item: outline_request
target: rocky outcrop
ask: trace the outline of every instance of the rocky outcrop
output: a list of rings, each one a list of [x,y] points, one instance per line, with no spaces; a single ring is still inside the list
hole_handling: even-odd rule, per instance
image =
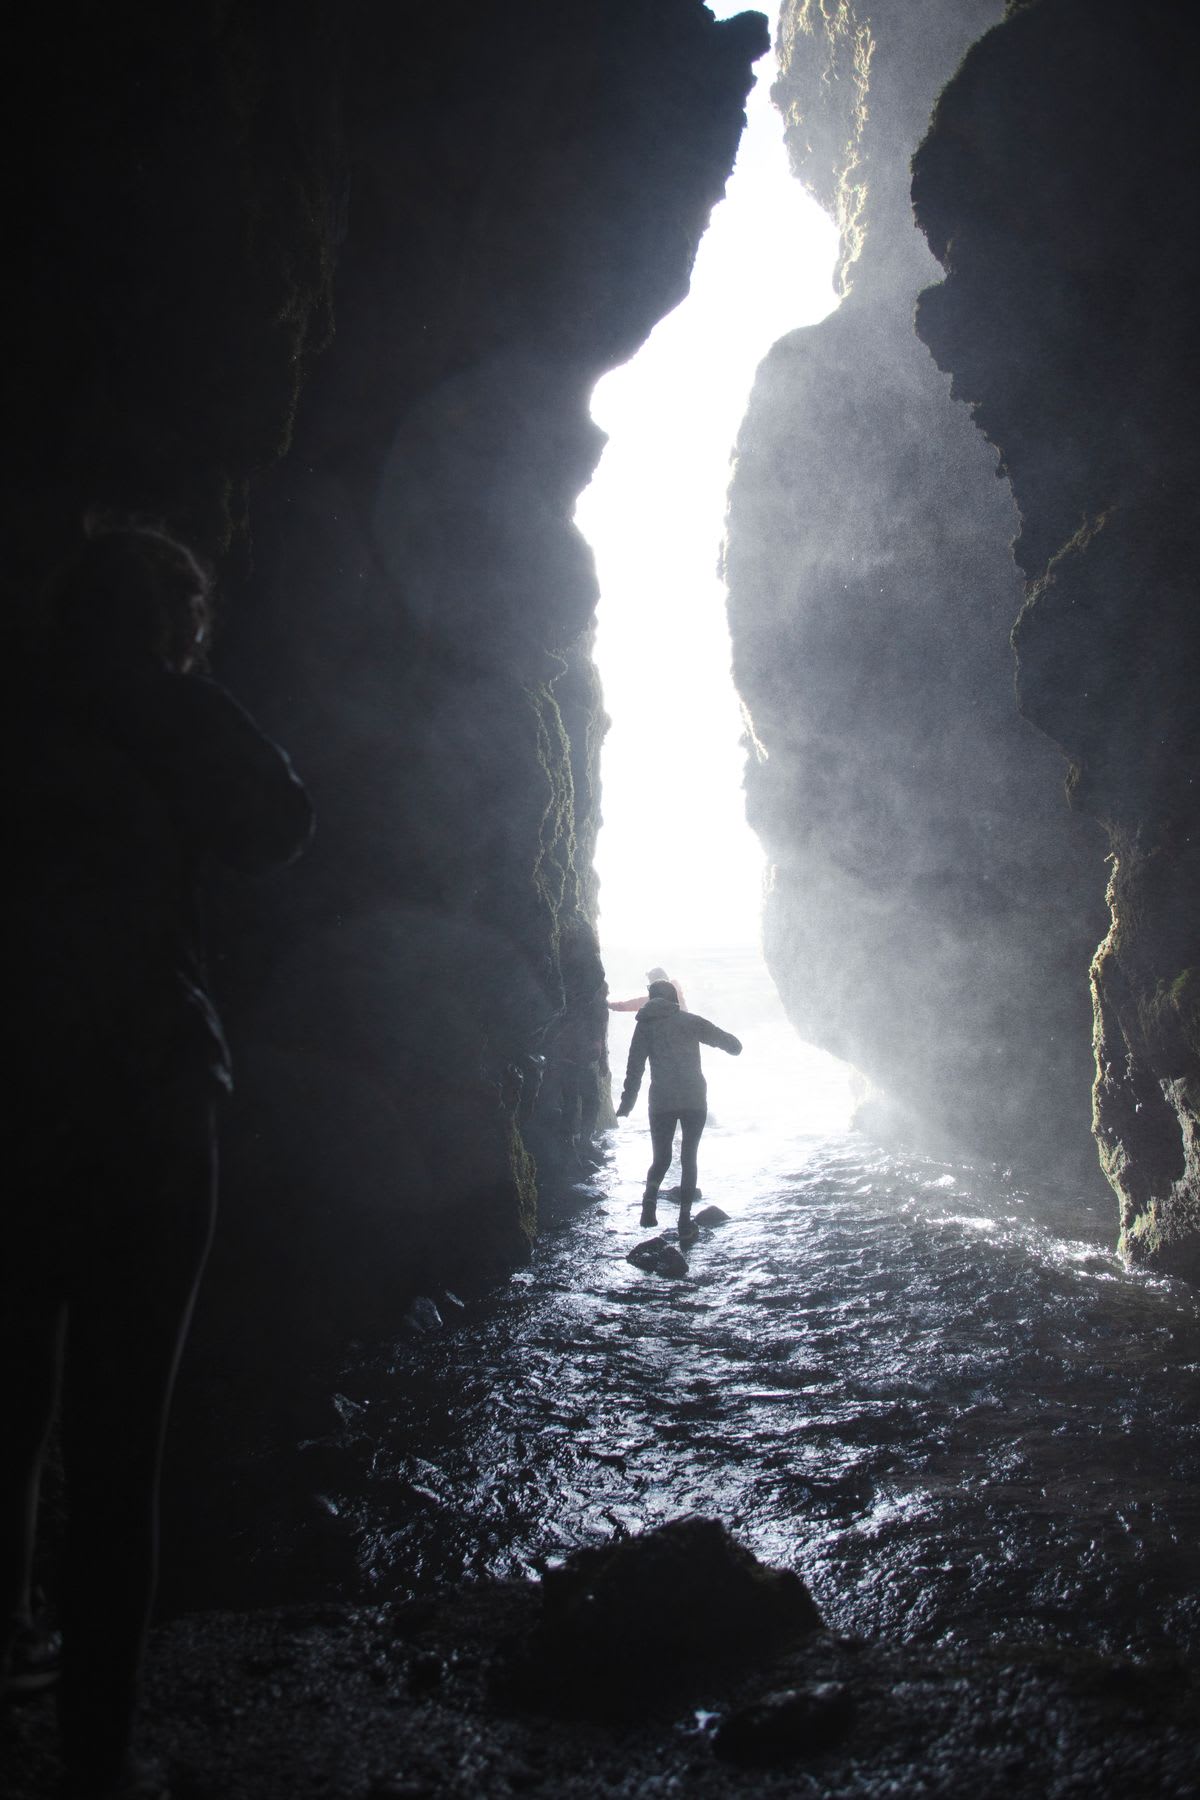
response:
[[[845,1637],[811,1627],[798,1577],[760,1565],[735,1543],[698,1530],[706,1521],[685,1521],[581,1555],[542,1581],[477,1579],[403,1605],[376,1591],[355,1606],[332,1598],[236,1612],[211,1608],[160,1626],[151,1638],[143,1739],[175,1791],[222,1795],[222,1800],[325,1800],[330,1793],[382,1800],[534,1793],[569,1800],[682,1792],[698,1800],[744,1800],[747,1793],[824,1793],[865,1800],[919,1793],[1025,1800],[1082,1789],[1094,1800],[1192,1792],[1200,1745],[1200,1676],[1193,1661],[1160,1647],[1108,1655],[1024,1636],[979,1647],[969,1635]],[[7,1707],[2,1722],[7,1800],[44,1800],[61,1786],[51,1695]]]
[[[294,755],[318,806],[318,839],[302,866],[252,891],[232,884],[211,894],[216,987],[231,1030],[239,1089],[225,1130],[224,1221],[198,1327],[206,1344],[250,1336],[232,1355],[293,1357],[296,1332],[389,1329],[410,1291],[489,1275],[527,1255],[537,1197],[531,1143],[546,1162],[603,1102],[603,1029],[591,866],[602,709],[590,652],[595,576],[570,515],[603,445],[586,409],[590,390],[684,295],[697,242],[733,162],[753,60],[767,40],[756,13],[719,25],[696,0],[517,0],[499,17],[479,0],[448,9],[312,0],[285,9],[213,2],[176,11],[132,3],[25,27],[22,83],[43,99],[34,139],[17,135],[8,160],[24,177],[13,207],[29,285],[10,316],[7,508],[10,598],[19,603],[75,537],[85,507],[159,517],[223,567],[216,670]],[[545,1124],[535,1097],[543,1071],[556,1099]]]
[[[658,1710],[668,1695],[682,1696],[698,1671],[760,1660],[783,1640],[802,1638],[823,1628],[818,1607],[798,1574],[765,1566],[716,1519],[690,1515],[634,1535],[621,1534],[605,1545],[579,1549],[543,1578],[541,1615],[524,1640],[514,1642],[506,1665],[497,1670],[496,1690],[510,1701],[548,1711],[609,1719]]]
[[[1194,34],[1184,13],[1160,0],[1132,14],[1115,0],[1038,0],[1017,10],[975,47],[942,97],[913,169],[916,211],[947,277],[922,295],[917,327],[999,455],[1021,513],[1016,555],[1028,585],[1014,635],[1020,709],[1070,756],[1070,791],[1077,813],[1104,826],[1111,851],[1110,925],[1092,964],[1095,1051],[1094,1124],[1104,1170],[1119,1196],[1124,1250],[1158,1268],[1200,1276],[1200,856],[1196,823],[1200,758],[1200,639],[1195,629],[1194,513],[1197,242],[1190,228],[1197,147]]]
[[[1009,633],[1021,600],[1009,546],[1018,521],[992,452],[913,332],[913,305],[935,267],[911,217],[908,163],[939,90],[972,40],[1000,15],[997,0],[899,5],[860,0],[831,9],[800,0],[784,10],[782,74],[777,89],[796,175],[840,222],[842,306],[821,324],[786,336],[762,364],[737,449],[726,550],[735,674],[758,740],[747,769],[748,808],[773,870],[764,926],[768,961],[800,1034],[857,1065],[884,1094],[863,1115],[878,1128],[902,1129],[923,1144],[988,1156],[1060,1179],[1096,1180],[1089,1130],[1088,958],[1103,927],[1101,833],[1065,804],[1062,755],[1014,707]]]

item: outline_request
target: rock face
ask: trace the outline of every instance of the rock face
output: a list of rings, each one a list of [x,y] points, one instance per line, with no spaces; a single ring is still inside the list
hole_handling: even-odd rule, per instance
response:
[[[1069,754],[1071,798],[1079,814],[1103,824],[1111,849],[1110,924],[1092,964],[1095,1052],[1094,1120],[1103,1166],[1120,1199],[1123,1249],[1163,1269],[1200,1276],[1200,844],[1196,833],[1200,760],[1200,654],[1193,557],[1196,234],[1189,228],[1197,147],[1194,34],[1186,14],[1162,0],[1131,13],[1114,0],[1045,0],[1018,9],[974,48],[942,98],[914,166],[913,201],[947,279],[922,294],[917,328],[999,455],[1021,513],[1017,558],[1028,584],[1014,636],[1020,709]]]
[[[762,364],[737,450],[726,550],[735,674],[758,740],[747,771],[748,808],[773,867],[764,931],[769,964],[800,1034],[857,1065],[887,1096],[871,1115],[923,1142],[1019,1163],[1050,1177],[1097,1181],[1089,1124],[1088,960],[1102,929],[1102,835],[1063,798],[1064,758],[1014,707],[1010,631],[1022,598],[1009,547],[1018,520],[994,455],[913,332],[914,301],[935,268],[910,212],[908,163],[941,86],[973,39],[1000,15],[997,0],[899,5],[860,0],[834,9],[796,0],[782,21],[783,70],[777,90],[795,171],[842,227],[841,307],[821,324],[786,336]]]
[[[216,986],[233,1042],[239,1091],[225,1126],[224,1221],[198,1327],[210,1340],[243,1323],[258,1353],[292,1354],[293,1332],[389,1329],[412,1291],[502,1271],[527,1254],[536,1205],[536,1169],[588,1128],[605,1099],[603,976],[592,927],[598,753],[605,722],[590,652],[595,576],[570,515],[603,444],[586,411],[590,389],[684,296],[697,243],[733,162],[753,60],[768,41],[757,13],[718,25],[696,0],[516,0],[499,14],[479,0],[450,9],[312,0],[285,9],[219,3],[170,11],[137,0],[112,12],[25,27],[23,83],[42,100],[33,145],[21,120],[8,159],[25,177],[14,210],[29,288],[11,312],[6,502],[10,598],[19,602],[76,539],[85,507],[158,517],[223,568],[216,671],[293,754],[318,806],[318,838],[306,863],[277,882],[211,894]]]

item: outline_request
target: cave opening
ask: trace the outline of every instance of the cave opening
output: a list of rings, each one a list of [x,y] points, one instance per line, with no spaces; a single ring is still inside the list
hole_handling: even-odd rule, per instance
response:
[[[736,439],[759,363],[782,334],[825,318],[836,306],[837,227],[790,173],[781,116],[771,100],[778,18],[772,17],[772,49],[759,60],[734,170],[700,245],[687,297],[659,324],[633,359],[601,379],[592,396],[592,415],[609,439],[594,479],[579,501],[575,519],[595,554],[600,591],[595,651],[609,723],[602,756],[603,821],[597,848],[601,943],[613,997],[643,992],[648,966],[663,965],[681,981],[689,1007],[751,1033],[757,1079],[731,1081],[745,1092],[746,1116],[795,1119],[799,1095],[805,1096],[803,1126],[820,1130],[844,1127],[853,1105],[855,1072],[795,1036],[762,958],[761,915],[767,857],[745,814],[743,758],[762,753],[733,681],[720,546]],[[614,1013],[610,1060],[619,1078],[632,1028],[632,1014]],[[709,10],[722,19],[743,10],[734,0],[713,0]],[[731,1117],[743,1109],[729,1100],[721,1111]],[[763,1068],[775,1077],[767,1092]]]
[[[740,168],[722,205],[765,20],[701,0],[175,7],[128,4],[18,13],[23,105],[11,106],[8,561],[10,1183],[0,1297],[9,1599],[0,1616],[0,1765],[10,1800],[149,1793],[279,1800],[793,1793],[1137,1796],[1199,1791],[1200,1633],[1196,1383],[1200,1282],[1200,858],[1192,454],[1194,67],[1184,9],[1088,0],[785,0],[776,100],[788,120],[788,176],[762,61]],[[614,998],[662,963],[749,1054],[714,1058],[696,1217],[666,1184],[646,1235],[647,1091],[617,1131],[603,1129],[605,1008],[593,937],[601,716],[591,560],[570,518],[600,448],[587,394],[653,332],[595,399],[612,449],[580,513],[600,558],[599,658],[611,717],[598,914]],[[833,310],[807,184],[839,211],[850,296]],[[866,1071],[888,1098],[842,1132],[847,1072],[804,1045],[789,1020]],[[188,665],[204,565],[214,576],[213,684]],[[163,1582],[142,1672],[164,1422]],[[745,210],[761,142],[770,196]],[[56,1706],[59,1623],[66,1623],[66,1706]],[[106,521],[137,541],[108,562]],[[632,1015],[613,1018],[617,1074]]]

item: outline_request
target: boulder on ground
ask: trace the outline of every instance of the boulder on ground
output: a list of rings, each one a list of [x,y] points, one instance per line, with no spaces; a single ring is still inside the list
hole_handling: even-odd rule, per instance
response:
[[[628,1252],[626,1260],[643,1270],[673,1279],[681,1278],[688,1273],[688,1262],[676,1245],[665,1234],[642,1242]]]
[[[403,1316],[400,1327],[407,1336],[421,1337],[442,1328],[443,1318],[435,1301],[428,1296],[418,1295],[412,1299]]]
[[[634,1708],[648,1711],[665,1704],[699,1674],[777,1650],[782,1639],[821,1630],[821,1614],[798,1575],[769,1568],[733,1539],[719,1520],[691,1517],[601,1547],[580,1550],[543,1580],[541,1618],[502,1677],[504,1688],[523,1703],[577,1712]]]

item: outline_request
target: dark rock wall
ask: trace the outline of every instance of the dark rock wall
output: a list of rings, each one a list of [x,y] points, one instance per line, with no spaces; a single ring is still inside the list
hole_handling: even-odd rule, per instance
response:
[[[589,552],[569,521],[603,444],[586,411],[590,389],[684,295],[697,242],[731,167],[764,22],[755,14],[718,26],[697,0],[515,0],[505,7],[215,1],[177,11],[132,1],[24,28],[22,79],[36,102],[9,142],[23,286],[9,321],[7,460],[11,598],[19,611],[90,505],[161,517],[222,567],[216,671],[291,751],[318,804],[318,838],[303,864],[252,889],[224,883],[210,897],[216,985],[233,1041],[239,1088],[226,1126],[222,1229],[202,1308],[201,1338],[249,1328],[256,1354],[290,1353],[293,1328],[385,1330],[414,1286],[479,1278],[527,1254],[537,1195],[529,1142],[551,1162],[580,1120],[579,1069],[603,1060],[588,1008],[603,978],[591,928],[601,702],[590,651],[595,585]],[[533,1103],[542,1055],[553,1105]]]
[[[737,450],[726,551],[735,675],[766,757],[749,761],[748,807],[774,869],[764,924],[768,961],[801,1035],[856,1064],[888,1097],[864,1111],[863,1122],[1067,1179],[1097,1180],[1089,1130],[1088,959],[1103,928],[1101,833],[1066,806],[1063,755],[1015,710],[1009,633],[1022,598],[1009,547],[1018,521],[994,457],[913,331],[914,302],[936,267],[912,219],[908,164],[940,89],[973,39],[1000,15],[999,0],[859,0],[835,9],[797,0],[783,18],[780,103],[795,172],[840,223],[842,306],[825,321],[785,337],[762,364]]]
[[[1016,555],[1028,585],[1014,635],[1020,708],[1069,755],[1071,796],[1079,814],[1103,824],[1112,853],[1110,926],[1091,965],[1095,1016],[1095,1129],[1104,1168],[1119,1197],[1125,1251],[1156,1266],[1200,1275],[1200,857],[1196,823],[1200,764],[1200,656],[1194,555],[1197,242],[1194,185],[1198,149],[1195,30],[1187,10],[1158,0],[1133,10],[1112,0],[1043,0],[1020,8],[976,46],[943,96],[914,166],[914,203],[947,278],[922,294],[917,327],[1000,456],[1021,513]]]
[[[95,506],[167,519],[210,556],[228,545],[250,475],[285,452],[303,377],[331,329],[332,277],[343,172],[336,75],[327,67],[337,36],[328,6],[305,0],[286,10],[267,5],[199,4],[165,13],[141,0],[120,0],[112,6],[77,4],[43,18],[24,8],[7,37],[16,79],[3,124],[10,279],[6,286],[4,505],[9,547],[3,572],[8,618],[27,602],[33,584],[78,536],[81,513]]]

